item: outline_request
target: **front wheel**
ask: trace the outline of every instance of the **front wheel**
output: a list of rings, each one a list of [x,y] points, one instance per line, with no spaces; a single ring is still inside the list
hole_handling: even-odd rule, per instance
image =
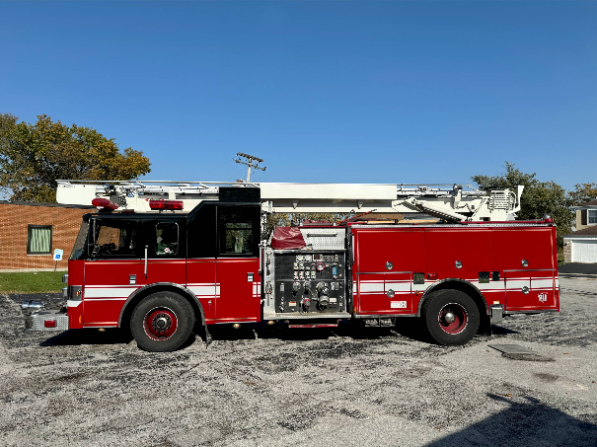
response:
[[[437,343],[445,345],[461,345],[467,343],[474,337],[478,330],[480,325],[480,315],[478,307],[472,298],[459,290],[448,290],[433,291],[423,304],[423,315],[428,333]]]
[[[155,352],[164,352],[173,351],[181,347],[190,337],[195,321],[193,309],[186,299],[177,294],[169,292],[159,292],[149,296],[141,301],[135,308],[131,317],[131,332],[139,347],[144,350]]]

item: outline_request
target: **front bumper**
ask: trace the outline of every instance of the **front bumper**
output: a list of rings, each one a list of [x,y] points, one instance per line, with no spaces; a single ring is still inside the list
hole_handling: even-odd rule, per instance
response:
[[[27,331],[65,331],[69,329],[69,318],[67,314],[61,311],[42,310],[42,311],[35,312],[29,315],[25,316],[25,327]]]

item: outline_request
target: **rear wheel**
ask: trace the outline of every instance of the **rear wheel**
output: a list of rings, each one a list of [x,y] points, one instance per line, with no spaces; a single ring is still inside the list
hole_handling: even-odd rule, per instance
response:
[[[177,294],[170,292],[159,292],[149,296],[141,301],[135,308],[131,317],[131,332],[140,348],[148,351],[157,352],[173,351],[181,347],[189,338],[192,332],[195,321],[193,308],[186,299]]]
[[[465,293],[455,290],[446,289],[431,293],[427,298],[423,305],[423,315],[428,333],[437,343],[445,345],[459,345],[464,344],[471,340],[478,331],[480,323],[480,312],[474,300]]]

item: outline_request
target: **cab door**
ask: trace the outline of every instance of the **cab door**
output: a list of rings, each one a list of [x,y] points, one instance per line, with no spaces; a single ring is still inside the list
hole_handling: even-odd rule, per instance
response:
[[[217,242],[216,275],[216,323],[247,322],[261,321],[261,280],[259,274],[260,205],[252,205],[218,204],[217,209]]]
[[[206,324],[215,324],[215,317],[216,299],[220,292],[216,288],[216,252],[217,248],[216,225],[216,204],[205,200],[191,212],[187,221],[187,235],[188,239],[187,250],[187,288],[194,293],[201,304],[205,317]]]
[[[121,308],[129,295],[139,288],[137,280],[140,276],[140,233],[141,227],[138,219],[107,217],[92,219],[90,223],[90,233],[84,269],[83,308],[83,317],[82,322],[84,327],[104,327],[117,326]]]
[[[185,218],[167,216],[161,217],[157,214],[155,218],[143,219],[143,230],[144,238],[142,250],[141,268],[142,272],[137,284],[146,285],[158,283],[170,283],[184,287],[186,283],[186,226]]]

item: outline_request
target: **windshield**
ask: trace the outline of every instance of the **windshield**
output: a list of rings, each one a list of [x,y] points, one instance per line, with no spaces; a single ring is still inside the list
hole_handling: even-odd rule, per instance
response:
[[[74,245],[69,260],[79,260],[84,258],[84,250],[88,232],[89,228],[89,224],[87,222],[83,222],[82,224]]]

